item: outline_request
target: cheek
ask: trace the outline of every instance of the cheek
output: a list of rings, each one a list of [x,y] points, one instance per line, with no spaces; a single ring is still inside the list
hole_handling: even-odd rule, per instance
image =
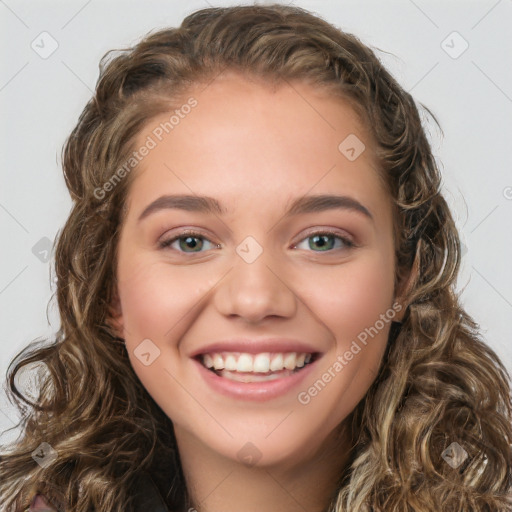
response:
[[[304,412],[309,419],[327,414],[323,425],[326,432],[338,425],[355,407],[364,396],[376,377],[386,346],[390,328],[395,312],[392,307],[394,278],[392,259],[387,260],[382,254],[369,256],[339,267],[339,272],[315,276],[315,286],[308,295],[308,299],[318,318],[329,331],[332,338],[332,348],[313,378],[304,387],[298,398],[301,404],[306,405]]]
[[[200,306],[201,300],[211,287],[208,281],[202,280],[198,274],[192,269],[174,269],[162,262],[140,261],[133,259],[124,263],[121,259],[118,270],[119,280],[118,285],[124,324],[127,336],[133,342],[140,338],[149,338],[157,340],[165,340],[173,331],[172,338],[177,338],[175,332],[179,331],[179,323]]]
[[[368,257],[360,258],[339,267],[337,272],[328,272],[314,276],[314,286],[311,286],[311,276],[309,280],[308,298],[318,317],[330,331],[337,343],[343,345],[357,337],[359,333],[374,325],[392,306],[394,278],[392,261],[380,255],[369,255]]]
[[[164,263],[153,261],[147,257],[138,260],[133,256],[124,260],[120,257],[118,269],[118,286],[121,303],[125,333],[125,341],[132,367],[141,382],[151,396],[173,420],[178,420],[182,423],[197,414],[194,405],[179,383],[186,381],[179,348],[179,342],[200,309],[203,299],[212,285],[191,269],[186,270],[182,267],[174,269]],[[147,366],[141,357],[144,352],[149,352],[149,360]],[[153,344],[141,343],[148,338]]]

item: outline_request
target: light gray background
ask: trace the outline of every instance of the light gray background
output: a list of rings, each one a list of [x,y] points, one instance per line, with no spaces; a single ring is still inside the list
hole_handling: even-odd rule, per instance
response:
[[[466,309],[479,323],[488,342],[512,371],[512,238],[512,75],[511,0],[453,1],[402,0],[398,1],[310,1],[294,0],[294,4],[316,12],[330,22],[360,37],[365,43],[391,53],[378,53],[383,62],[411,94],[435,113],[445,133],[443,138],[432,123],[428,123],[433,149],[443,171],[446,197],[453,208],[466,250],[458,287]],[[59,326],[56,303],[47,306],[54,290],[45,251],[66,219],[71,203],[60,171],[60,149],[92,92],[98,75],[98,62],[107,50],[132,45],[151,29],[178,25],[184,16],[201,7],[232,5],[239,2],[208,0],[181,1],[107,1],[95,0],[39,1],[0,0],[0,34],[3,57],[0,70],[1,138],[0,228],[2,244],[0,274],[0,376],[3,382],[8,363],[21,348],[39,336],[50,336]],[[2,391],[0,395],[0,432],[12,426],[17,417]],[[59,47],[49,56],[43,54],[51,49],[52,38]],[[13,437],[11,433],[0,438],[2,443]]]

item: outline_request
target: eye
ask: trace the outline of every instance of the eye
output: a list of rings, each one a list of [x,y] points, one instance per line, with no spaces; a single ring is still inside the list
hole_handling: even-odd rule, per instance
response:
[[[178,235],[166,240],[159,242],[159,247],[163,249],[170,247],[172,248],[173,244],[177,243],[177,248],[173,247],[179,252],[188,253],[193,253],[204,252],[205,244],[206,242],[206,249],[213,248],[208,246],[208,244],[216,248],[221,247],[217,244],[214,244],[199,233],[191,230],[187,230],[182,232]]]
[[[320,231],[311,233],[298,244],[293,247],[303,249],[305,248],[300,246],[307,241],[308,248],[313,250],[313,252],[330,252],[333,250],[341,250],[355,247],[355,244],[347,237],[342,236],[334,232],[328,231]]]
[[[159,242],[159,247],[163,249],[170,247],[179,252],[186,253],[195,253],[204,252],[203,249],[220,248],[221,246],[212,242],[206,238],[201,233],[190,230],[182,232],[175,236],[163,241]],[[300,245],[308,241],[308,248],[313,250],[313,252],[331,252],[334,250],[341,250],[355,247],[355,245],[349,238],[333,232],[325,230],[311,233],[293,248],[305,249]],[[177,247],[172,246],[177,243]]]

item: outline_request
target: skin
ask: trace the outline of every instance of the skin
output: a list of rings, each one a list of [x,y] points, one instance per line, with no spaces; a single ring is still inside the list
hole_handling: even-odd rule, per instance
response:
[[[345,353],[363,330],[373,325],[395,302],[393,224],[391,202],[377,174],[372,140],[348,104],[304,83],[286,85],[274,89],[226,71],[208,86],[198,86],[188,91],[199,103],[139,164],[127,200],[127,215],[121,230],[117,265],[118,293],[113,315],[121,336],[125,339],[132,366],[146,389],[172,420],[187,483],[195,508],[203,512],[324,510],[348,457],[349,441],[343,432],[344,420],[364,396],[376,376],[388,338],[389,321],[306,406],[297,401],[298,392],[306,390]],[[267,336],[290,337],[311,342],[324,354],[312,376],[303,385],[281,397],[261,402],[250,402],[219,395],[205,384],[189,355],[209,342],[236,337]],[[373,220],[355,210],[333,209],[286,218],[284,214],[292,200],[306,194],[334,194],[352,196],[371,212]],[[213,197],[228,211],[224,215],[165,208],[137,221],[145,207],[163,194],[189,194]],[[199,229],[203,237],[199,254],[176,241],[171,247],[159,248],[158,242],[178,235],[180,227]],[[323,252],[307,236],[330,227],[357,244],[352,249],[333,237],[334,248]],[[237,254],[236,247],[250,234],[260,245],[264,252],[250,265]],[[355,134],[367,147],[355,161],[349,161],[337,148],[349,134]],[[134,352],[143,339],[150,339],[161,353],[149,366],[143,365]],[[249,442],[255,446],[260,457],[255,466],[244,465],[236,454]],[[169,119],[170,113],[154,119],[139,135],[136,146],[140,147],[157,124]]]

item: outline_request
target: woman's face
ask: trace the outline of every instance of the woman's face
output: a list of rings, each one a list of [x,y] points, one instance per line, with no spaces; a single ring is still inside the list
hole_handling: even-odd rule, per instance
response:
[[[138,137],[136,147],[145,146],[127,200],[127,214],[120,236],[118,262],[118,322],[133,367],[145,388],[174,423],[177,439],[191,439],[213,453],[249,464],[269,465],[297,461],[313,456],[363,397],[376,376],[392,321],[399,309],[394,302],[394,251],[391,202],[378,177],[371,141],[349,105],[305,84],[293,83],[274,90],[226,72],[209,85],[194,88],[173,111],[154,119]]]

